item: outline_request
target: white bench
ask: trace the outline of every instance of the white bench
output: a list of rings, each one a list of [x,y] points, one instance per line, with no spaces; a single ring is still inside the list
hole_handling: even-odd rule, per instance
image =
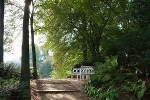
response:
[[[89,79],[92,74],[93,76],[94,72],[93,66],[81,66],[81,68],[73,68],[71,78],[73,78],[73,76],[76,76],[78,81],[79,77],[81,81],[82,80]]]

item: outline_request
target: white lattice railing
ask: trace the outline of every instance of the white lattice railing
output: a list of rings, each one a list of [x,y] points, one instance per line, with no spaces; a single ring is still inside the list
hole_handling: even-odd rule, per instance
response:
[[[81,68],[73,68],[71,77],[72,79],[75,74],[78,80],[80,77],[80,80],[84,79],[88,79],[90,76],[94,74],[94,70],[92,66],[81,66]]]

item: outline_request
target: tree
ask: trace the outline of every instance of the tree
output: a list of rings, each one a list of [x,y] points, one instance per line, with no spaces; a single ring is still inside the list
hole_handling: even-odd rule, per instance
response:
[[[52,64],[51,66],[52,59],[51,55],[47,54],[49,53],[47,52],[46,51],[43,47],[44,46],[41,47],[35,44],[36,53],[36,57],[37,69],[37,73],[40,79],[41,78],[45,78],[43,77],[44,73],[47,77],[50,77],[50,73],[52,70]],[[33,58],[32,53],[33,53],[31,49],[33,48],[31,48],[29,49],[30,55],[30,67],[33,67]],[[35,69],[32,70],[34,74],[34,72],[33,70]],[[30,48],[32,46],[31,44]]]
[[[43,16],[42,16],[42,20],[44,16],[47,39],[47,46],[51,48],[54,52],[54,59],[55,66],[59,66],[56,68],[71,70],[68,67],[68,69],[65,67],[69,65],[73,67],[75,64],[88,61],[94,62],[99,61],[103,61],[103,59],[100,46],[101,38],[105,32],[107,28],[111,25],[113,18],[111,11],[108,6],[104,3],[97,0],[93,1],[90,2],[85,0],[81,1],[76,0],[72,1],[61,1],[55,0],[57,1],[47,1],[43,6],[44,11],[42,9],[41,14],[41,16],[45,11],[47,15]],[[80,58],[78,59],[73,59],[71,63],[71,60],[66,60],[71,57],[74,58]],[[60,59],[62,58],[63,60]]]
[[[32,52],[32,57],[33,61],[32,59],[33,63],[33,72],[34,70],[33,75],[33,79],[38,79],[37,69],[36,60],[36,53],[35,49],[34,36],[33,22],[34,11],[34,7],[33,0],[32,1],[32,9],[30,21],[31,23],[31,38]]]
[[[52,71],[52,67],[51,64],[52,60],[51,56],[47,54],[46,58],[42,63],[42,65],[39,71],[39,72],[41,76],[41,78],[48,78],[52,76],[50,76]]]
[[[22,37],[22,26],[23,22],[19,20],[23,20],[23,11],[24,5],[21,4],[21,2],[17,2],[17,0],[6,0],[5,3],[5,12],[4,16],[5,18],[4,22],[5,20],[4,25],[4,57],[6,53],[7,55],[11,56],[8,54],[13,54],[16,50],[18,48],[15,48],[17,44],[18,45],[21,46],[21,43],[16,43],[14,42],[21,41],[22,38],[19,37]],[[6,60],[5,57],[4,59]],[[6,57],[7,59],[7,56]]]
[[[22,76],[21,74],[21,80],[24,81],[29,81],[30,77],[30,73],[29,62],[29,14],[30,12],[29,7],[31,3],[31,0],[26,0],[25,3],[25,7],[23,21],[23,35],[22,50],[22,67],[21,65],[22,68],[21,72]]]
[[[0,63],[3,62],[3,42],[4,28],[4,0],[1,0],[0,3]]]
[[[30,74],[29,59],[29,20],[30,8],[31,0],[25,0],[24,16],[23,19],[23,35],[22,50],[22,55],[21,70],[21,82],[27,82],[28,84],[26,87],[26,88],[28,91],[29,98],[27,99],[30,99],[30,76],[31,78]]]
[[[144,94],[149,98],[149,87],[150,77],[149,73],[150,69],[150,44],[150,35],[149,31],[150,27],[149,21],[150,17],[148,12],[150,12],[150,4],[149,0],[96,0],[92,1],[88,0],[75,0],[71,1],[61,0],[46,0],[43,6],[44,10],[41,11],[41,15],[44,20],[46,29],[47,41],[48,39],[47,46],[54,51],[54,74],[60,72],[60,77],[67,73],[70,69],[67,67],[73,67],[73,63],[79,63],[84,60],[90,60],[102,54],[107,58],[107,56],[114,59],[109,59],[103,64],[99,64],[97,77],[93,77],[94,79],[91,83],[95,86],[99,86],[102,92],[106,90],[106,94],[109,92],[106,89],[107,88],[110,90],[113,86],[116,91],[116,83],[120,83],[121,87],[125,87],[124,89],[134,94],[135,98],[141,99]],[[142,83],[142,92],[139,91],[139,88],[132,88],[133,84],[137,86]],[[99,84],[108,83],[110,84],[106,88],[101,88]],[[131,83],[131,88],[125,89]],[[104,77],[111,73],[110,77]],[[107,72],[103,75],[103,70]],[[95,84],[95,79],[96,80],[98,84]],[[101,61],[99,57],[97,61]],[[104,69],[101,68],[104,64]],[[112,65],[115,69],[111,68]],[[113,76],[116,74],[115,79]],[[98,77],[102,75],[102,78]],[[110,96],[112,100],[112,95],[110,95]],[[108,96],[107,94],[105,100]],[[120,90],[120,87],[117,89]],[[114,58],[111,56],[115,56]],[[106,71],[108,67],[108,71]],[[102,81],[98,81],[102,79]],[[106,82],[104,82],[106,78]]]
[[[140,0],[142,1],[138,0],[133,0],[131,3],[132,7],[131,5],[132,11],[131,15],[132,15],[134,19],[134,23],[138,24],[140,28],[143,28],[150,24],[150,15],[149,17],[150,9],[150,5],[149,7],[150,1],[148,0]]]

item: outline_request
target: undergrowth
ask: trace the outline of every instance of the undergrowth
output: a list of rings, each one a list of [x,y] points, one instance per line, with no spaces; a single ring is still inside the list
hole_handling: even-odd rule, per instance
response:
[[[122,69],[117,67],[117,57],[112,57],[108,58],[107,56],[106,62],[104,64],[102,63],[96,63],[95,75],[92,76],[87,83],[84,90],[89,95],[87,96],[93,97],[94,100],[113,100],[121,98],[122,95],[128,99],[129,100],[141,100],[144,96],[148,88],[146,85],[146,81],[143,80],[139,78],[137,74],[136,74],[139,69],[135,71],[135,73],[128,72],[124,72]]]
[[[19,67],[15,67],[15,65],[13,64],[4,65],[6,64],[0,64],[0,100],[20,100],[18,99],[24,98],[29,95],[26,94],[26,92],[21,92],[26,90],[23,90],[24,88],[27,84],[24,82],[20,83],[20,69]]]

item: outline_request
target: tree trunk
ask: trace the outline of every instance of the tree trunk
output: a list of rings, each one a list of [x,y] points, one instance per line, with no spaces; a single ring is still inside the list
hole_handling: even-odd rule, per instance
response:
[[[3,42],[4,28],[4,0],[0,0],[0,63],[3,63]]]
[[[26,100],[30,100],[31,96],[30,95],[30,74],[29,59],[29,20],[30,8],[31,0],[25,0],[24,16],[23,19],[23,34],[22,49],[22,56],[21,71],[21,82],[26,82],[27,84],[28,85],[24,88],[28,91],[25,92],[30,96],[27,96]]]
[[[32,0],[25,0],[25,8],[24,12],[23,25],[23,35],[22,50],[22,58],[21,73],[21,81],[29,81],[30,79],[30,75],[29,60],[29,13],[30,9],[29,8],[31,1]]]
[[[87,55],[87,45],[85,43],[85,46],[83,48],[83,61],[87,61],[88,60]]]
[[[36,54],[34,40],[34,34],[33,23],[34,9],[33,0],[32,1],[32,7],[31,20],[31,36],[32,50],[32,57],[33,61],[32,59],[33,63],[33,72],[34,70],[33,75],[33,79],[38,79],[37,69],[36,62]]]

